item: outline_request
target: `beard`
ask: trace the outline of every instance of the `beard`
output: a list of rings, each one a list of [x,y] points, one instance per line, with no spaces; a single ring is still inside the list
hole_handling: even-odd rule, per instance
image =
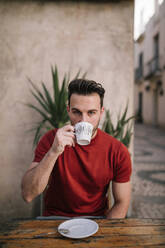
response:
[[[100,119],[99,119],[97,123],[93,128],[92,134],[92,138],[97,134],[97,130],[99,125]]]

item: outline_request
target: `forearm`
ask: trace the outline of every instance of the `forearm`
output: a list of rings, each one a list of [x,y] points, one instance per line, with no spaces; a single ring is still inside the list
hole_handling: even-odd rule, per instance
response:
[[[34,167],[27,171],[23,178],[22,183],[22,194],[25,201],[30,202],[37,196],[43,192],[46,187],[48,183],[49,178],[52,171],[55,163],[58,157],[58,154],[52,153],[54,152],[49,151],[42,160],[36,167]]]
[[[109,219],[116,219],[125,218],[128,210],[128,205],[125,205],[125,204],[121,202],[117,202],[117,204],[116,202],[108,212],[106,216],[108,220]]]

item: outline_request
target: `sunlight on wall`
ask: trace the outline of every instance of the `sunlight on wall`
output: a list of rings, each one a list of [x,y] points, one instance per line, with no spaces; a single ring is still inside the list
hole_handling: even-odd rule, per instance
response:
[[[155,12],[157,7],[162,4],[164,0],[149,0],[151,1],[145,0],[135,0],[135,7],[134,24],[134,36],[135,40],[137,39],[140,34],[144,31],[145,26],[151,17],[152,17]]]

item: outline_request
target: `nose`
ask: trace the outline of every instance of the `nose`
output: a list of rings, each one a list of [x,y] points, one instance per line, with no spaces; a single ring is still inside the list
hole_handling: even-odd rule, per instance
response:
[[[88,122],[88,116],[86,114],[82,114],[81,119],[81,121],[86,122]]]

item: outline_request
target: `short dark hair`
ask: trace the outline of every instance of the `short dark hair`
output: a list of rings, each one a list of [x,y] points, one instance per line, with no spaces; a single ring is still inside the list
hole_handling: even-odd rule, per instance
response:
[[[100,103],[102,108],[103,104],[103,100],[105,91],[101,84],[96,82],[92,80],[82,79],[75,79],[71,81],[68,87],[68,103],[70,106],[70,98],[73,93],[75,93],[81,95],[89,95],[93,93],[97,93],[100,97]]]

